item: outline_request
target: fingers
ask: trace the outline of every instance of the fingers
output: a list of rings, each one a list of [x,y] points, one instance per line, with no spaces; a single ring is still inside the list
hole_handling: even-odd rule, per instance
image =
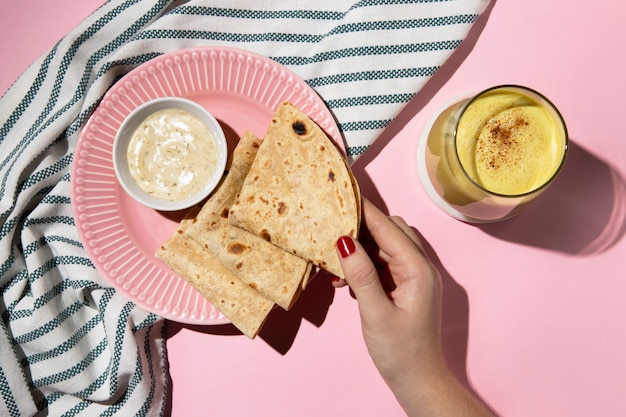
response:
[[[366,314],[378,314],[378,309],[387,308],[390,302],[379,279],[376,268],[367,253],[358,241],[356,241],[349,236],[341,236],[337,242],[337,249],[341,265],[344,272],[346,282],[350,287],[356,297],[363,314],[363,307],[367,305],[368,311]]]
[[[363,212],[365,224],[371,236],[385,256],[387,260],[392,257],[401,257],[414,252],[416,247],[421,254],[422,250],[421,243],[418,237],[415,233],[402,218],[396,216],[388,217],[367,199],[363,199]]]
[[[390,292],[402,281],[410,276],[409,272],[423,269],[429,262],[426,257],[420,239],[410,226],[400,217],[394,216],[388,217],[367,199],[363,199],[363,227],[360,234],[358,250],[364,254],[358,256],[361,263],[357,264],[359,271],[354,264],[345,262],[350,271],[344,270],[344,274],[348,276],[355,270],[364,275],[360,269],[368,268],[367,273],[375,274],[379,267],[378,276],[386,292]],[[387,267],[392,258],[394,259],[395,270],[404,272],[397,274],[391,274]],[[347,285],[345,280],[334,280],[333,285],[337,288]],[[347,283],[353,286],[349,277]]]
[[[422,243],[418,236],[417,236],[413,230],[406,222],[402,217],[396,216],[390,216],[389,219],[397,225],[415,244],[421,248],[422,247]]]

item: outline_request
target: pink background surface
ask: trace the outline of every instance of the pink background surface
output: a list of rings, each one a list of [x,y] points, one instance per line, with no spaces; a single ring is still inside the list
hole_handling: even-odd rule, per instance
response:
[[[626,276],[624,269],[626,250],[626,142],[622,136],[626,59],[624,52],[626,8],[621,0],[580,1],[511,0],[495,2],[454,56],[396,119],[370,151],[353,167],[365,195],[394,214],[401,215],[423,235],[444,276],[444,344],[451,367],[502,416],[622,416],[626,407]],[[276,313],[254,342],[236,333],[231,326],[198,327],[168,323],[168,348],[173,382],[171,416],[393,416],[404,415],[369,360],[361,338],[356,303],[345,290],[334,291],[325,277],[319,277],[290,313]],[[567,165],[558,179],[536,204],[518,217],[502,223],[477,227],[458,222],[441,213],[427,198],[418,180],[415,156],[422,128],[438,107],[459,94],[503,83],[528,85],[546,94],[560,109],[569,127],[571,145]],[[0,91],[5,91],[27,65],[102,3],[94,0],[24,0],[20,2],[3,1],[0,19],[1,48]]]

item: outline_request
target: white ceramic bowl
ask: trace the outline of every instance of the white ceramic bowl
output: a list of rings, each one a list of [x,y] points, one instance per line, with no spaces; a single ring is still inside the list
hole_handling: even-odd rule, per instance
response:
[[[185,209],[197,204],[210,195],[220,181],[224,173],[228,153],[226,140],[223,130],[213,115],[202,106],[190,100],[176,97],[167,97],[151,100],[141,105],[131,112],[126,119],[122,122],[114,140],[113,149],[113,164],[116,175],[123,189],[134,199],[145,206],[161,211],[173,211]],[[130,141],[137,126],[149,116],[157,111],[174,108],[181,109],[198,117],[211,131],[215,140],[217,155],[217,164],[211,176],[199,192],[176,201],[168,201],[157,198],[145,192],[131,176],[127,160],[127,152]]]

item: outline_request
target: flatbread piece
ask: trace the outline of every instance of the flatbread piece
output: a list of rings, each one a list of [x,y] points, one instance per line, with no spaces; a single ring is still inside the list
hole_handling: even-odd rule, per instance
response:
[[[298,108],[284,101],[277,109],[239,194],[229,213],[229,222],[233,225],[247,230],[337,276],[344,277],[336,252],[336,239],[343,235],[357,237],[360,221],[360,195],[357,185],[344,157],[320,127]]]
[[[199,292],[204,297],[217,308],[243,333],[252,340],[258,334],[274,304],[273,302],[242,281],[234,275],[199,244],[186,233],[186,229],[195,216],[191,213],[179,226],[167,241],[156,251],[156,257],[161,260]]]

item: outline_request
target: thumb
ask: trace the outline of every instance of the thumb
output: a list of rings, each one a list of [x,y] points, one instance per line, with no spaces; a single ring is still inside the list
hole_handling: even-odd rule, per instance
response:
[[[381,283],[375,266],[360,243],[349,236],[342,236],[337,240],[336,244],[340,262],[346,281],[357,299],[362,315],[387,306],[391,302],[385,292]],[[362,308],[367,305],[367,312]]]

